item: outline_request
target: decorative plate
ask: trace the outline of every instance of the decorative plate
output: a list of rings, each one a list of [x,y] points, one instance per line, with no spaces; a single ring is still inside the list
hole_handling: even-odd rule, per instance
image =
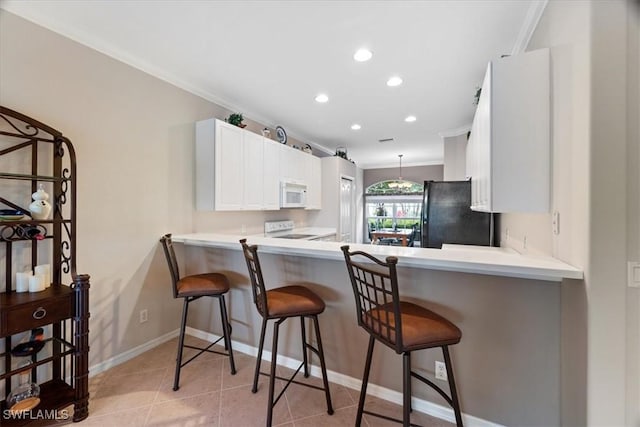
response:
[[[5,221],[14,221],[23,219],[24,215],[0,215],[0,220]]]
[[[277,126],[276,129],[276,136],[278,141],[283,144],[286,144],[287,140],[287,135],[283,127],[279,126]]]
[[[0,220],[9,221],[19,220],[23,218],[24,216],[23,212],[19,211],[20,210],[6,209],[1,209],[0,212]]]
[[[20,357],[29,356],[38,353],[44,347],[45,343],[42,341],[30,341],[19,344],[10,351],[13,356]]]

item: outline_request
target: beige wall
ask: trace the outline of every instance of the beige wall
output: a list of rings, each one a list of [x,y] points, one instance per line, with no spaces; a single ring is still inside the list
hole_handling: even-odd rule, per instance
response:
[[[522,241],[527,236],[528,250],[550,254],[585,269],[585,283],[564,284],[562,291],[562,425],[637,425],[638,419],[638,363],[629,363],[627,358],[638,356],[638,296],[635,290],[627,290],[625,265],[628,256],[637,256],[638,239],[637,110],[637,49],[628,48],[628,39],[634,37],[637,44],[637,13],[630,12],[631,2],[622,0],[609,2],[553,1],[549,3],[529,45],[530,50],[543,47],[551,47],[553,132],[553,167],[552,210],[560,213],[560,235],[551,234],[551,215],[502,215],[502,242],[523,250]],[[630,114],[635,126],[626,124]],[[511,241],[504,238],[507,228]],[[634,243],[629,245],[630,234]]]
[[[178,328],[181,303],[171,298],[168,270],[163,255],[158,249],[158,238],[165,233],[191,232],[197,228],[201,230],[239,232],[243,224],[249,232],[261,233],[264,219],[292,218],[302,223],[307,221],[305,212],[233,213],[194,212],[193,186],[194,122],[206,118],[228,116],[228,111],[113,59],[26,21],[0,9],[0,103],[34,118],[63,132],[75,145],[78,162],[78,271],[91,275],[90,306],[90,366],[94,365]],[[149,322],[140,325],[137,314],[143,308],[149,309]],[[246,119],[249,129],[259,132],[264,126]]]
[[[590,117],[590,33],[591,7],[589,2],[555,1],[549,3],[528,47],[531,50],[549,46],[551,55],[552,119],[551,141],[552,145],[552,196],[551,210],[560,212],[560,235],[554,236],[551,232],[551,214],[514,214],[502,215],[501,230],[501,244],[521,250],[538,251],[553,255],[579,267],[586,267],[588,254],[588,223],[590,218],[588,204]],[[562,425],[582,426],[587,424],[587,358],[587,320],[588,310],[586,290],[583,282],[569,282],[562,285]],[[523,247],[526,236],[528,248]]]
[[[460,135],[443,137],[444,151],[443,180],[448,181],[465,180],[467,176],[466,165],[466,151],[468,139],[466,132]]]
[[[636,2],[630,8],[628,15],[628,33],[627,42],[628,68],[627,75],[628,93],[627,104],[627,169],[628,177],[627,198],[628,202],[627,211],[627,221],[628,233],[627,248],[629,261],[640,261],[640,167],[640,102],[640,3]],[[627,360],[627,396],[626,403],[627,407],[626,418],[627,425],[640,425],[640,289],[627,288]]]

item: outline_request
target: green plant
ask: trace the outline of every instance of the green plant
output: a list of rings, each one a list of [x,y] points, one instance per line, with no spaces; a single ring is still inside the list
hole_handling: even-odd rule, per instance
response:
[[[335,155],[336,156],[340,157],[346,160],[348,160],[347,154],[345,150],[343,149],[337,149]]]
[[[243,116],[241,113],[233,113],[228,117],[227,122],[233,125],[238,126],[242,126]]]

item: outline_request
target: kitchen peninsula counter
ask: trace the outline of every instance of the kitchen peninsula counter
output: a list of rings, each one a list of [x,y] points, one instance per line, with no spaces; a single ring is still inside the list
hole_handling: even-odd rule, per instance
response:
[[[363,250],[379,257],[398,256],[399,285],[402,298],[433,310],[455,323],[463,332],[462,341],[452,349],[456,376],[463,412],[484,421],[475,423],[468,419],[467,425],[559,425],[560,375],[562,341],[581,331],[571,329],[569,325],[584,325],[579,319],[564,325],[561,316],[563,303],[571,303],[571,299],[561,297],[581,288],[582,271],[553,258],[524,255],[502,248],[470,247],[452,245],[442,249],[350,244],[352,250]],[[326,303],[326,312],[320,316],[326,359],[330,380],[356,389],[362,372],[369,335],[357,326],[354,298],[341,247],[345,243],[274,238],[251,235],[246,237],[249,243],[259,245],[260,261],[267,288],[289,284],[302,284],[317,293]],[[250,353],[257,348],[262,320],[255,307],[246,265],[239,242],[242,235],[195,233],[172,235],[181,253],[185,275],[216,271],[226,274],[232,284],[228,301],[234,344]],[[383,368],[371,373],[372,393],[386,399],[394,399],[402,388],[401,379],[402,363],[392,350],[380,345],[374,352],[375,365]],[[189,324],[192,329],[220,334],[220,325],[211,323],[212,313],[216,313],[215,300],[194,305]],[[302,360],[298,322],[290,322],[282,325],[281,335],[297,339],[283,339],[281,350],[283,355],[295,361]],[[415,410],[447,415],[441,396],[416,386]],[[418,352],[411,357],[413,365],[432,374],[436,352]]]
[[[564,279],[583,279],[582,270],[551,257],[521,254],[507,248],[469,247],[458,245],[445,245],[443,249],[419,248],[362,244],[350,244],[351,250],[362,250],[380,258],[395,256],[399,258],[398,267],[406,266],[415,268],[511,277],[558,282]],[[285,255],[337,260],[343,260],[343,255],[340,248],[345,243],[319,241],[279,239],[264,237],[221,234],[195,233],[173,235],[173,240],[190,246],[194,246],[241,250],[239,240],[245,236],[250,244],[258,244],[262,253]]]

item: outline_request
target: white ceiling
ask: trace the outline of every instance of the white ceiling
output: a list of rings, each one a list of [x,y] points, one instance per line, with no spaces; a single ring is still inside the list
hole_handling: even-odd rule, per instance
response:
[[[488,60],[523,51],[547,0],[349,1],[139,1],[52,0],[47,1],[2,1],[1,7],[228,108],[269,126],[282,125],[289,135],[333,153],[337,147],[344,146],[357,165],[364,168],[397,166],[399,153],[404,154],[403,165],[434,164],[443,162],[442,134],[467,132],[476,109],[472,102],[476,87],[481,84]],[[360,46],[373,50],[373,59],[364,63],[355,62],[352,55]],[[405,80],[401,87],[386,87],[386,80],[395,73]],[[331,97],[327,104],[317,104],[313,98],[322,91]],[[415,114],[417,122],[405,124],[404,117]],[[350,129],[352,123],[359,123],[363,128],[357,132]],[[378,143],[382,138],[395,138],[393,143]]]

